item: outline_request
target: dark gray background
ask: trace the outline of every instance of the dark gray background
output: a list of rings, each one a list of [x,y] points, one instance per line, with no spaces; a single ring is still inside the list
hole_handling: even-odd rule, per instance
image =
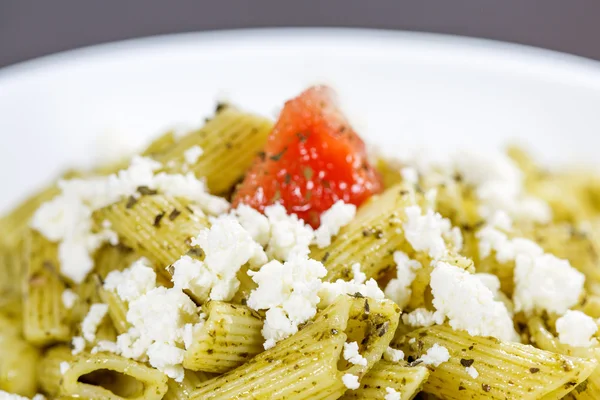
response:
[[[501,40],[526,44],[567,52],[600,60],[600,0],[394,0],[221,0],[205,1],[137,0],[0,0],[0,67],[42,55],[92,44],[149,35],[202,30],[273,26],[335,26],[398,29],[455,34]]]

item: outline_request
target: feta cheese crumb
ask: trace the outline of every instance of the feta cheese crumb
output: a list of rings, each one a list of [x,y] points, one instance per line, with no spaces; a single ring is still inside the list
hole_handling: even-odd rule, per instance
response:
[[[495,298],[497,298],[500,291],[501,284],[499,278],[495,275],[487,273],[475,273],[474,276],[478,279],[491,291]]]
[[[110,272],[107,276],[103,285],[105,289],[115,292],[122,301],[129,302],[145,294],[156,286],[156,274],[149,261],[145,258],[141,258],[136,261],[128,268],[122,271],[115,270]]]
[[[203,261],[196,260],[187,255],[183,256],[173,264],[174,271],[173,282],[176,289],[189,289],[200,301],[213,300],[228,301],[234,296],[240,284],[237,275],[241,267],[248,262],[253,266],[261,265],[267,262],[267,257],[262,247],[253,240],[249,232],[245,230],[232,215],[224,215],[212,220],[212,227],[202,230],[197,237],[192,239],[192,245],[197,245],[203,250],[205,257]]]
[[[403,225],[404,232],[407,240],[416,251],[427,251],[431,258],[435,260],[440,258],[447,253],[447,248],[443,236],[451,233],[451,225],[449,220],[445,219],[438,213],[428,209],[423,216],[420,207],[415,205],[405,208],[406,220]]]
[[[346,388],[350,389],[351,390],[355,390],[359,388],[360,386],[359,379],[358,381],[358,376],[351,374],[347,373],[342,376],[342,381]]]
[[[64,375],[66,371],[67,371],[70,369],[70,365],[68,362],[64,361],[60,363],[59,367],[61,375]]]
[[[437,311],[448,318],[450,326],[456,330],[464,330],[474,336],[492,336],[502,340],[511,341],[517,341],[518,337],[514,329],[512,319],[506,307],[502,302],[494,300],[494,295],[477,277],[455,266],[442,262],[438,262],[432,271],[430,284],[433,297],[433,305]]]
[[[313,240],[314,236],[314,231],[294,214],[287,214],[285,208],[280,204],[276,204],[265,208],[265,213],[271,226],[271,235],[267,249],[269,256],[281,261],[286,261],[296,255],[307,256],[310,252],[309,247]]]
[[[258,271],[249,271],[248,273],[259,286],[251,292],[246,305],[255,310],[267,310],[266,317],[262,333],[266,340],[265,349],[272,347],[277,342],[284,339],[298,331],[298,325],[314,317],[316,313],[316,307],[320,300],[318,294],[321,284],[321,280],[327,272],[324,266],[319,262],[300,255],[296,254],[283,264],[275,259],[266,264]]]
[[[315,232],[315,242],[319,248],[325,248],[331,244],[331,238],[339,233],[340,229],[352,221],[356,214],[356,206],[353,204],[347,204],[340,200],[335,203],[326,211],[320,217],[321,224]]]
[[[401,394],[392,388],[388,387],[386,389],[386,394],[384,398],[384,400],[401,400]]]
[[[348,362],[355,365],[359,365],[366,366],[367,364],[367,359],[362,356],[359,352],[358,342],[354,341],[356,342],[344,343],[343,356]]]
[[[396,251],[393,255],[394,262],[396,263],[396,278],[391,279],[385,289],[385,295],[398,304],[401,308],[407,305],[412,293],[411,286],[416,276],[416,271],[422,267],[420,263],[415,260],[411,260],[407,254],[401,251]]]
[[[46,397],[44,395],[40,394],[36,394],[32,399],[33,400],[46,400]]]
[[[471,378],[476,379],[479,375],[479,374],[475,367],[471,366],[467,367],[466,366],[466,371]]]
[[[544,254],[536,257],[517,256],[515,264],[514,278],[515,286],[513,297],[516,311],[532,312],[536,310],[544,310],[562,315],[571,307],[576,304],[583,290],[585,276],[570,265],[569,261],[560,259],[550,254]]]
[[[556,330],[559,336],[559,341],[564,344],[576,347],[589,347],[598,342],[591,337],[599,330],[596,322],[592,318],[580,311],[568,310],[563,316],[557,319],[556,324]]]
[[[418,308],[407,314],[402,314],[402,320],[404,324],[414,327],[427,327],[431,326],[435,324],[442,324],[445,319],[444,315],[438,311],[434,312],[423,308]]]
[[[266,216],[249,206],[241,203],[236,209],[232,210],[232,213],[237,219],[243,228],[251,235],[252,239],[264,247],[269,243],[271,232],[271,228],[269,220]]]
[[[203,155],[204,151],[203,150],[200,146],[196,145],[193,146],[184,151],[184,159],[186,164],[191,165],[196,164],[199,158]]]
[[[85,350],[86,345],[85,340],[84,338],[80,336],[75,336],[77,337],[73,337],[71,345],[72,349],[72,355],[77,355],[81,353]]]
[[[346,281],[339,279],[334,282],[323,282],[320,290],[319,291],[319,296],[321,300],[320,305],[321,307],[325,307],[333,303],[338,296],[345,295],[354,295],[355,293],[359,293],[365,297],[372,298],[376,300],[382,300],[385,296],[374,279],[369,279],[365,284],[359,284],[354,281]]]
[[[352,272],[353,276],[352,280],[356,283],[359,284],[364,284],[367,279],[366,274],[362,272],[360,263],[354,263],[351,267]]]
[[[70,289],[65,289],[62,294],[61,296],[61,300],[63,305],[66,309],[72,309],[74,305],[78,298],[78,295]]]
[[[388,346],[386,350],[385,350],[383,354],[383,358],[387,361],[396,363],[402,361],[404,358],[404,352],[401,350],[395,349],[391,347]]]
[[[196,306],[187,295],[180,290],[173,288],[157,287],[131,302],[127,314],[127,320],[132,326],[129,331],[117,338],[117,345],[119,352],[126,357],[140,359],[146,353],[150,364],[177,381],[182,381],[184,373],[182,363],[184,350],[178,346],[183,346],[186,324],[197,324],[201,325],[205,322],[200,319]]]
[[[97,304],[92,304],[88,313],[82,322],[81,328],[83,336],[89,343],[93,342],[96,338],[96,332],[100,324],[104,318],[108,311],[108,305],[100,303],[95,303]]]
[[[425,365],[429,365],[437,367],[443,363],[448,361],[450,359],[450,355],[446,347],[441,346],[436,343],[427,351],[425,355],[421,356],[419,359]]]

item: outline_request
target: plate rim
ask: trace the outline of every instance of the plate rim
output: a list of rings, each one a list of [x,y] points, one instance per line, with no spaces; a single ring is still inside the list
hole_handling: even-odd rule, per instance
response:
[[[448,34],[401,30],[342,27],[267,27],[213,30],[152,35],[96,44],[53,53],[8,65],[0,68],[0,86],[16,79],[21,79],[41,70],[59,70],[77,62],[89,62],[95,59],[105,59],[125,54],[131,51],[143,52],[166,47],[195,43],[200,45],[218,42],[237,44],[244,42],[253,43],[260,39],[262,46],[277,44],[283,40],[291,41],[290,45],[317,39],[347,41],[351,40],[370,41],[377,39],[384,48],[396,45],[425,44],[434,48],[447,50],[451,49],[467,51],[471,56],[476,54],[485,57],[495,57],[497,61],[504,58],[505,63],[519,65],[535,65],[547,68],[553,73],[577,71],[590,74],[600,83],[600,61],[569,53],[523,44],[491,39]]]

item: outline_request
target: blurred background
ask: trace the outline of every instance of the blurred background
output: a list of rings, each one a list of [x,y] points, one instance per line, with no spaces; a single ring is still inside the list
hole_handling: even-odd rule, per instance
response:
[[[600,0],[414,0],[410,1],[392,0],[201,0],[194,1],[140,0],[111,0],[91,1],[69,0],[36,1],[30,0],[0,0],[0,67],[43,55],[88,45],[143,36],[181,32],[254,27],[303,26],[361,27],[435,32],[493,39],[538,46],[600,60]]]

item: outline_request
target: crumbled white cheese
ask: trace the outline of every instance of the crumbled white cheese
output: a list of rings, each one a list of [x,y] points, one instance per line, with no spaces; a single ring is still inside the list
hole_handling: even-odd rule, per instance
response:
[[[516,260],[517,256],[522,255],[532,257],[541,256],[543,253],[543,249],[533,241],[523,238],[517,238],[509,239],[505,233],[491,226],[486,226],[477,232],[476,236],[479,240],[479,249],[481,258],[485,258],[489,256],[493,250],[496,252],[495,257],[500,263],[504,263]]]
[[[104,289],[114,291],[122,301],[129,302],[148,292],[156,286],[156,274],[149,261],[145,258],[141,258],[136,261],[128,268],[122,271],[115,270],[110,272],[107,276],[104,282]]]
[[[268,218],[271,228],[271,235],[267,249],[269,256],[281,261],[285,261],[296,255],[305,256],[310,253],[309,247],[314,237],[314,231],[294,214],[287,214],[285,208],[280,204],[276,204],[265,208],[265,214]]]
[[[36,394],[32,399],[33,400],[46,400],[46,397],[44,395],[40,394]]]
[[[476,187],[476,193],[482,204],[480,215],[486,219],[492,216],[496,211],[501,210],[507,212],[512,218],[537,222],[548,222],[552,216],[549,206],[539,199],[534,198],[525,194],[523,184],[523,175],[516,164],[507,156],[503,154],[493,154],[469,152],[460,152],[454,158],[454,165],[456,172],[460,174],[465,182]]]
[[[471,378],[476,379],[478,378],[479,374],[475,367],[471,366],[467,367],[465,369],[467,373]]]
[[[183,256],[173,264],[174,271],[173,280],[175,288],[182,289],[189,289],[200,301],[213,300],[228,301],[234,296],[239,286],[237,274],[241,267],[248,262],[253,266],[259,266],[267,262],[267,257],[261,245],[254,241],[249,232],[245,230],[235,218],[229,215],[224,215],[212,220],[212,227],[202,230],[197,237],[192,239],[192,245],[200,246],[206,256],[203,261],[196,260],[187,255]]]
[[[359,388],[360,386],[359,379],[358,381],[358,376],[351,374],[347,373],[342,376],[342,381],[346,388],[350,389],[351,390],[355,390]]]
[[[580,311],[568,310],[565,314],[556,321],[556,330],[558,334],[560,343],[576,347],[589,347],[598,342],[596,339],[592,339],[593,335],[597,332],[598,327],[594,319]]]
[[[351,267],[352,272],[353,276],[352,279],[355,283],[360,284],[361,284],[365,283],[367,279],[366,274],[362,272],[360,263],[354,263]]]
[[[243,228],[250,233],[252,239],[264,247],[269,243],[271,232],[271,226],[269,220],[266,216],[249,206],[241,203],[236,209],[232,210],[232,213],[237,219]]]
[[[78,296],[76,293],[69,289],[65,289],[62,294],[61,296],[61,300],[63,305],[66,309],[72,309],[74,305],[78,298]]]
[[[71,346],[72,348],[72,355],[77,355],[81,353],[85,350],[86,344],[85,339],[80,336],[76,336],[72,338]]]
[[[266,317],[262,333],[266,340],[265,349],[272,347],[276,342],[282,340],[298,331],[298,325],[314,317],[319,299],[318,293],[321,286],[321,280],[327,272],[324,266],[319,262],[297,254],[283,264],[277,260],[273,260],[266,264],[258,271],[249,271],[248,273],[259,286],[251,292],[246,305],[255,310],[267,310]]]
[[[68,180],[59,182],[60,194],[50,201],[42,204],[32,217],[31,226],[51,241],[60,242],[58,252],[61,274],[77,283],[81,283],[93,267],[92,253],[106,242],[118,244],[118,236],[105,227],[99,233],[93,233],[91,216],[94,211],[107,206],[129,196],[139,197],[138,187],[146,187],[177,197],[182,197],[197,203],[205,211],[212,214],[219,214],[229,209],[229,203],[222,198],[210,195],[207,191],[204,181],[197,179],[193,174],[181,175],[172,175],[164,173],[154,174],[162,165],[148,158],[134,157],[128,168],[110,176]]]
[[[408,183],[414,184],[418,183],[419,177],[418,172],[415,168],[409,167],[405,167],[400,170],[400,172],[403,180]]]
[[[405,307],[410,299],[412,293],[411,286],[416,276],[416,271],[422,267],[420,262],[415,260],[411,260],[407,254],[401,251],[396,251],[393,255],[394,261],[396,264],[396,278],[391,279],[385,289],[385,295],[396,303],[401,307]]]
[[[60,371],[61,375],[64,375],[66,371],[67,371],[70,369],[70,365],[68,362],[64,361],[62,361],[59,366]]]
[[[433,297],[433,305],[437,311],[448,318],[450,326],[456,330],[464,330],[474,336],[492,336],[502,340],[511,341],[517,341],[518,337],[514,329],[512,319],[504,303],[494,300],[494,294],[475,276],[455,266],[442,262],[438,262],[432,271],[430,284]]]
[[[435,324],[442,324],[445,319],[444,315],[438,311],[434,312],[423,308],[418,308],[407,314],[402,314],[402,320],[404,324],[414,327],[426,327],[431,326]]]
[[[423,355],[418,359],[425,365],[429,365],[437,367],[443,363],[449,361],[450,357],[449,351],[445,347],[441,346],[436,343],[427,351],[425,355]]]
[[[495,298],[497,298],[500,291],[501,284],[499,278],[495,275],[487,273],[475,273],[474,276],[478,279],[491,291]]]
[[[323,282],[318,294],[322,301],[318,304],[322,307],[325,307],[333,303],[338,296],[343,295],[352,295],[359,293],[363,296],[379,300],[383,299],[385,296],[374,279],[369,279],[366,283],[362,284],[357,283],[353,280],[349,282],[339,279],[334,282]]]
[[[513,297],[515,311],[524,311],[528,313],[536,310],[540,311],[544,310],[562,315],[571,307],[576,304],[583,290],[585,276],[570,265],[569,261],[560,259],[550,254],[544,254],[536,257],[517,256],[515,264],[514,277],[515,287]]]
[[[180,347],[183,343],[187,324],[201,324],[205,323],[200,318],[196,305],[181,290],[162,287],[157,287],[130,302],[127,314],[127,320],[132,326],[129,331],[117,338],[118,352],[126,357],[140,359],[145,352],[151,365],[177,381],[182,381],[184,372],[181,365],[184,350]]]
[[[348,343],[344,343],[343,352],[343,357],[350,363],[355,365],[359,365],[366,366],[368,360],[359,353],[359,348],[358,343],[355,341]]]
[[[328,210],[321,214],[320,219],[321,224],[315,232],[315,242],[319,248],[324,248],[330,245],[332,237],[339,233],[340,229],[352,221],[356,214],[356,206],[353,204],[347,204],[340,200],[331,206]]]
[[[108,305],[100,303],[96,303],[91,305],[88,313],[83,320],[81,326],[82,332],[84,339],[91,343],[96,340],[96,332],[100,324],[104,318],[108,311]]]
[[[449,220],[445,219],[438,213],[428,209],[423,216],[420,207],[415,205],[405,208],[406,220],[403,225],[404,232],[407,240],[416,251],[427,251],[430,257],[435,260],[440,258],[447,253],[447,248],[444,239],[444,235],[451,235],[451,225]]]
[[[403,351],[388,346],[386,350],[385,350],[383,354],[383,358],[387,361],[396,363],[401,361],[403,360],[405,355]]]
[[[386,389],[386,394],[384,398],[384,400],[401,400],[401,396],[399,392],[398,393],[395,389],[388,387]]]
[[[202,156],[204,152],[202,148],[197,145],[194,145],[183,152],[185,163],[189,165],[193,165],[197,163],[198,159]]]

